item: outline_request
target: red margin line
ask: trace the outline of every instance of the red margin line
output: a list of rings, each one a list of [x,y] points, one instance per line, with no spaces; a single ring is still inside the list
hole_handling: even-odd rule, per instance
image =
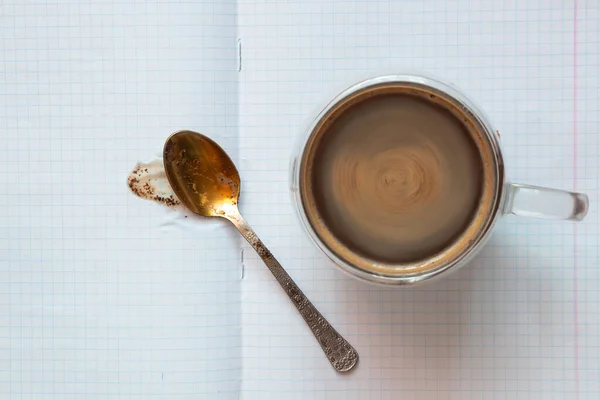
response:
[[[573,182],[574,190],[577,190],[577,147],[578,143],[577,118],[577,76],[578,62],[577,57],[578,53],[577,49],[578,7],[578,0],[574,0],[573,41]],[[574,336],[575,385],[575,390],[576,398],[579,399],[579,342],[578,338],[579,334],[578,305],[578,266],[577,249],[578,235],[577,224],[574,224],[573,239],[573,257],[574,279],[573,287],[574,293]]]

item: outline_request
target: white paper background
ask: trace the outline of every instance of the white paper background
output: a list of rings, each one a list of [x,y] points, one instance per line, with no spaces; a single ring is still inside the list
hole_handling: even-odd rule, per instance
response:
[[[243,398],[277,399],[282,398],[344,399],[597,398],[599,393],[598,222],[597,210],[599,107],[599,15],[597,2],[578,1],[576,22],[573,2],[553,1],[502,2],[486,1],[307,1],[263,2],[241,0],[238,9],[240,32],[243,42],[243,68],[240,84],[240,150],[245,186],[242,209],[259,234],[327,318],[355,345],[362,358],[353,375],[341,377],[333,372],[300,319],[254,254],[246,260],[246,277],[243,283]],[[501,134],[509,176],[516,181],[588,192],[592,206],[586,221],[576,227],[571,223],[505,218],[481,255],[470,265],[444,281],[412,290],[376,289],[341,275],[311,244],[296,221],[288,190],[288,164],[295,140],[313,109],[362,75],[379,71],[393,72],[407,70],[433,74],[457,85],[489,114]],[[573,98],[576,68],[577,101]]]
[[[0,125],[2,129],[0,178],[0,255],[0,399],[211,398],[218,392],[222,398],[238,398],[240,370],[239,241],[230,226],[219,221],[189,222],[160,206],[133,196],[127,187],[126,177],[137,162],[160,154],[165,138],[175,130],[186,128],[209,132],[237,157],[237,70],[234,2],[175,3],[150,2],[28,2],[8,0],[0,5]]]
[[[485,1],[151,1],[5,1],[0,4],[0,188],[0,383],[0,399],[156,398],[338,399],[597,398],[600,391],[600,290],[598,252],[598,176],[600,13],[593,0],[505,2]],[[509,176],[516,181],[588,192],[592,207],[585,222],[578,224],[505,218],[490,244],[473,263],[446,280],[425,287],[402,291],[371,287],[343,276],[309,243],[294,216],[288,189],[288,166],[293,144],[314,107],[367,73],[408,69],[436,75],[457,85],[489,114],[502,135]],[[226,221],[188,220],[130,194],[124,180],[137,161],[156,156],[168,134],[179,129],[194,129],[212,136],[234,156],[243,178],[241,206],[246,218],[324,315],[355,345],[362,358],[357,370],[345,377],[334,374],[302,320],[252,250],[244,246],[245,277],[240,286],[240,239]],[[237,37],[242,43],[242,72],[238,72]]]

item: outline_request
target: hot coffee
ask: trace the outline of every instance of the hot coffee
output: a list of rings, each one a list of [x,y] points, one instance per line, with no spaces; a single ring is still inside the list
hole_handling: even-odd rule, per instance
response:
[[[367,96],[333,115],[314,145],[309,178],[316,209],[323,222],[337,239],[354,252],[387,263],[403,263],[425,259],[441,251],[455,240],[472,220],[482,195],[483,179],[483,162],[473,137],[461,119],[444,107],[444,102],[433,102],[429,99],[412,93],[399,91],[394,93],[383,93]]]

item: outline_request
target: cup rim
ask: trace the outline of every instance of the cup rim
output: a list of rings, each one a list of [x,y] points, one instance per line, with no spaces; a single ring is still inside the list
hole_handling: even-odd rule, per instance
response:
[[[476,253],[487,240],[503,208],[505,193],[505,175],[503,159],[498,139],[486,115],[466,96],[452,85],[433,78],[422,75],[408,74],[388,74],[365,79],[353,84],[340,92],[312,115],[295,150],[290,167],[290,172],[292,199],[299,219],[303,228],[317,248],[342,271],[360,280],[387,286],[392,285],[414,285],[422,282],[429,281],[463,265]],[[384,274],[363,269],[343,259],[330,248],[318,235],[308,217],[302,197],[300,180],[302,172],[301,165],[305,155],[310,137],[323,119],[336,105],[353,94],[372,87],[388,84],[402,84],[404,83],[417,85],[425,89],[432,89],[442,93],[450,98],[455,103],[461,107],[466,114],[481,127],[491,150],[495,176],[493,201],[491,211],[483,224],[476,239],[469,243],[467,247],[450,262],[418,274]]]

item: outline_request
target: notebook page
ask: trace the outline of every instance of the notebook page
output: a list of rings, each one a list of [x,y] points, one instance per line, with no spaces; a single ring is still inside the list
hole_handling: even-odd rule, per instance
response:
[[[243,44],[240,89],[240,147],[243,188],[242,211],[255,230],[316,306],[357,349],[362,361],[350,375],[336,375],[301,318],[262,263],[247,246],[244,255],[245,276],[242,284],[243,366],[242,399],[343,399],[597,398],[600,390],[598,239],[598,201],[599,63],[599,11],[596,1],[534,1],[520,2],[474,1],[295,1],[277,2],[240,0],[238,5],[239,33]],[[393,72],[407,70],[428,73],[454,83],[486,111],[501,134],[509,177],[513,181],[588,192],[592,207],[584,223],[577,224],[504,217],[491,240],[473,263],[446,279],[421,288],[400,290],[372,287],[340,274],[309,241],[295,216],[289,193],[288,168],[293,145],[314,108],[364,75],[381,71]]]
[[[161,153],[165,137],[178,129],[192,129],[209,133],[237,160],[236,99],[237,59],[234,2],[46,1],[29,2],[8,0],[0,4],[0,125],[2,129],[0,176],[0,227],[0,399],[163,398],[167,399],[238,398],[240,372],[239,235],[223,221],[193,220],[130,194],[126,178],[138,161],[146,161]]]

